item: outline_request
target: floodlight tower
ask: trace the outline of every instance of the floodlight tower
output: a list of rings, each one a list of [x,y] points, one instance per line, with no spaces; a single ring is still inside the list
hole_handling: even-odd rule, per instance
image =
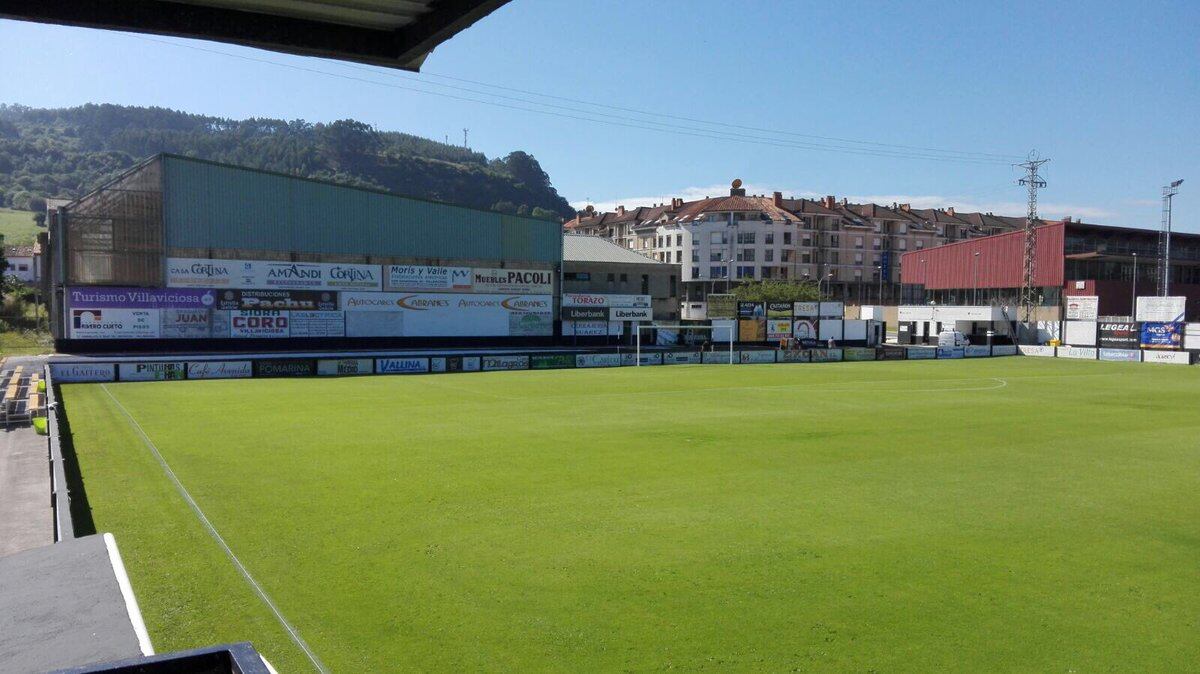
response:
[[[1046,187],[1046,182],[1039,177],[1037,170],[1050,159],[1039,159],[1036,151],[1030,151],[1027,161],[1019,165],[1026,171],[1025,177],[1019,180],[1018,184],[1026,186],[1028,191],[1028,201],[1027,218],[1025,226],[1023,263],[1023,275],[1020,299],[1024,323],[1033,322],[1034,308],[1038,302],[1035,277],[1036,271],[1036,252],[1037,234],[1036,230],[1038,189]]]
[[[1169,296],[1170,274],[1170,244],[1172,221],[1172,199],[1178,192],[1178,188],[1184,180],[1179,179],[1162,188],[1162,210],[1159,240],[1158,286],[1159,296]]]

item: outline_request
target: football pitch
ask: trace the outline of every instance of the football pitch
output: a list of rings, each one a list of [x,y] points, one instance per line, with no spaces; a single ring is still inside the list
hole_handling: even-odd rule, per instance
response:
[[[1200,368],[1012,357],[980,360],[627,368],[406,376],[65,385],[61,391],[94,529],[115,533],[156,649],[161,652],[231,641],[252,641],[282,673],[314,670],[299,640],[332,672],[506,670],[1184,671],[1200,659]],[[180,491],[180,484],[227,546],[228,554]]]

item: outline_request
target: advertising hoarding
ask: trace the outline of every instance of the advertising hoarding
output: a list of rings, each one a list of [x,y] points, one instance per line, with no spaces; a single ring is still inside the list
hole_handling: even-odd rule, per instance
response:
[[[787,319],[789,320],[793,318],[793,303],[789,302],[768,302],[766,306],[766,317],[769,319]]]
[[[1046,357],[1055,357],[1055,347],[1050,346],[1030,345],[1019,345],[1018,350],[1020,354],[1025,356]]]
[[[172,288],[353,290],[382,290],[382,268],[376,265],[332,263],[237,260],[215,260],[196,258],[167,258],[167,287]]]
[[[109,363],[49,363],[49,369],[52,379],[57,383],[112,382],[116,377],[116,365]]]
[[[741,319],[760,319],[765,318],[765,306],[762,302],[740,301],[737,304],[738,317]]]
[[[251,361],[188,361],[187,366],[187,379],[194,379],[250,378],[253,374]]]
[[[840,319],[844,318],[844,306],[842,302],[829,302],[823,301],[819,303],[819,313],[821,318],[829,318]]]
[[[338,310],[337,292],[331,291],[273,289],[249,290],[233,289],[217,291],[216,308],[223,310],[282,310],[325,311]]]
[[[160,338],[169,339],[203,339],[212,337],[211,310],[205,309],[190,309],[164,308],[159,310],[160,322]]]
[[[842,349],[844,361],[872,361],[876,360],[876,352],[875,348],[856,347],[847,347]]]
[[[937,351],[936,347],[906,347],[906,357],[908,360],[929,359],[935,359],[937,356]]]
[[[617,367],[621,365],[621,360],[619,354],[611,353],[603,354],[580,354],[576,355],[576,367],[581,368],[604,367]]]
[[[843,358],[843,349],[837,348],[831,349],[811,349],[811,362],[840,362]]]
[[[678,351],[674,352],[664,352],[662,361],[664,365],[683,364],[697,364],[702,363],[701,352],[697,351]]]
[[[718,351],[708,351],[702,352],[701,362],[707,364],[729,364],[731,355],[729,351],[723,350]],[[740,352],[734,350],[732,357],[734,363],[740,362]]]
[[[185,379],[186,366],[184,362],[154,362],[150,363],[118,363],[118,380],[123,381],[154,381],[181,380]]]
[[[324,376],[365,375],[374,373],[374,360],[370,358],[343,358],[341,359],[321,359],[317,361],[317,375]]]
[[[1095,321],[1098,317],[1098,308],[1099,296],[1068,296],[1064,298],[1065,304],[1065,318],[1068,320],[1078,320]]]
[[[553,334],[551,295],[537,295],[360,293],[343,291],[340,295],[342,309],[346,312],[346,336],[548,336]],[[362,316],[370,313],[387,314],[388,318]]]
[[[791,319],[768,319],[766,322],[766,337],[770,340],[777,340],[793,337],[793,327]]]
[[[423,357],[397,357],[395,358],[384,358],[376,359],[375,364],[375,371],[379,374],[406,374],[425,373],[430,370],[430,359]]]
[[[843,339],[844,321],[840,319],[820,319],[818,325],[818,339],[824,342],[830,339],[839,340]]]
[[[561,310],[561,318],[565,321],[608,321],[609,309],[605,307],[584,307],[564,306]]]
[[[1100,322],[1098,326],[1098,343],[1100,347],[1112,349],[1137,349],[1140,344],[1140,328],[1136,322]]]
[[[70,336],[74,339],[147,339],[158,338],[161,333],[161,315],[158,309],[102,308],[70,308]]]
[[[1189,365],[1191,362],[1191,353],[1180,351],[1143,351],[1143,361],[1149,363],[1158,363],[1184,365]]]
[[[628,295],[585,293],[563,293],[562,298],[562,306],[590,307],[640,307],[647,308],[651,307],[651,299],[649,295]]]
[[[727,320],[736,318],[736,302],[735,295],[731,294],[710,294],[707,298],[707,303],[706,316],[709,320],[718,319],[723,319]]]
[[[493,356],[480,356],[481,370],[486,371],[515,370],[525,370],[529,368],[529,356],[525,355],[497,355]]]
[[[992,356],[1010,356],[1017,355],[1018,351],[1016,345],[1008,344],[1003,345],[992,345]]]
[[[793,315],[796,317],[806,317],[817,318],[820,314],[820,302],[795,302],[793,305]]]
[[[1056,351],[1056,356],[1060,358],[1081,359],[1089,359],[1093,360],[1097,358],[1097,348],[1088,347],[1066,346],[1064,347],[1058,347]]]
[[[345,336],[345,329],[344,312],[340,311],[288,311],[290,337],[296,338],[303,337],[340,337]]]
[[[936,346],[937,359],[958,359],[965,358],[965,348],[961,346]]]
[[[272,359],[254,361],[254,376],[259,377],[299,377],[314,376],[316,372],[316,362],[312,359]]]
[[[240,310],[230,312],[230,337],[237,338],[287,338],[290,334],[288,312],[276,310]]]
[[[905,360],[906,350],[904,347],[880,347],[877,350],[876,360]]]
[[[477,356],[452,356],[448,357],[434,357],[430,359],[430,372],[469,372],[480,371],[481,367],[481,358]]]
[[[798,319],[793,322],[793,337],[797,339],[818,339],[817,325],[814,320],[804,319]]]
[[[571,354],[544,354],[530,356],[530,369],[551,369],[574,368],[576,365],[575,356]]]
[[[479,293],[533,295],[551,295],[553,291],[553,281],[554,273],[550,270],[544,270],[484,268],[474,268],[472,274],[472,292]],[[642,306],[638,304],[623,305],[618,304],[609,306]]]
[[[622,366],[632,366],[637,365],[646,366],[663,364],[663,357],[661,353],[644,353],[640,354],[626,353],[621,353],[621,362]]]
[[[807,350],[779,350],[777,357],[777,362],[784,363],[804,363],[811,362],[811,352]]]
[[[468,267],[458,267],[411,265],[386,265],[384,269],[384,284],[385,290],[407,292],[470,292],[472,288],[472,269]]]
[[[1098,324],[1094,321],[1076,321],[1065,321],[1063,325],[1063,340],[1067,345],[1084,346],[1095,346],[1097,342]]]
[[[751,351],[744,351],[740,352],[739,362],[743,364],[757,364],[776,363],[775,350],[753,350]]]
[[[1162,323],[1182,322],[1185,318],[1186,297],[1180,296],[1170,296],[1166,297],[1154,296],[1139,296],[1137,302],[1135,320],[1140,322],[1147,321]]]
[[[1114,361],[1137,362],[1141,361],[1142,357],[1142,353],[1140,349],[1102,348],[1099,349],[1099,360],[1106,361]]]
[[[964,348],[964,356],[968,358],[983,357],[991,357],[991,348],[985,345],[969,345]]]
[[[636,321],[652,321],[652,309],[644,307],[612,307],[608,309],[609,313],[608,320],[613,322]]]
[[[766,340],[766,324],[765,320],[756,318],[743,318],[738,321],[739,332],[738,337],[738,341],[745,342],[760,342]]]
[[[1148,321],[1141,324],[1140,337],[1140,344],[1143,348],[1150,349],[1177,350],[1182,348],[1183,336],[1186,324],[1179,322],[1154,322]]]
[[[211,290],[141,288],[123,287],[91,287],[70,287],[66,290],[68,306],[80,308],[107,308],[152,309],[172,308],[179,309],[212,309],[216,300],[216,293]]]

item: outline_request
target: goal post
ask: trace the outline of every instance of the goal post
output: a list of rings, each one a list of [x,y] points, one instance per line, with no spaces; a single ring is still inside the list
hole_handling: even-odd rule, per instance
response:
[[[709,332],[711,337],[718,331],[724,331],[728,333],[728,364],[734,364],[734,333],[737,328],[736,323],[731,326],[708,326],[681,324],[676,323],[670,324],[654,323],[650,324],[640,324],[636,326],[636,352],[635,365],[640,366],[641,362],[642,330],[675,330],[682,334],[690,332]],[[709,342],[716,344],[716,340],[710,337]]]

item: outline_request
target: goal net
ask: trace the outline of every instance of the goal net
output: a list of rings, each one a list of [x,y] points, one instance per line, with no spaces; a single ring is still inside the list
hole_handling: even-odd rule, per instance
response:
[[[647,325],[638,325],[636,331],[636,340],[637,358],[635,362],[640,365],[643,343],[648,346],[669,347],[685,346],[727,350],[729,364],[734,364],[734,332],[737,326],[704,326],[685,324],[668,324],[656,323]]]

